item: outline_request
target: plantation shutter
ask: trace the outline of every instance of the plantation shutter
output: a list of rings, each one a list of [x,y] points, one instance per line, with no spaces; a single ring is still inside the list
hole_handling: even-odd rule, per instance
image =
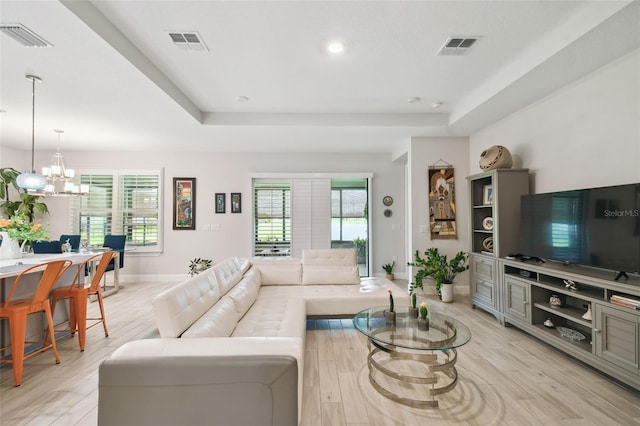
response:
[[[293,180],[292,187],[292,257],[302,257],[302,250],[309,249],[331,249],[331,180],[327,178],[298,178]]]
[[[71,211],[73,232],[81,234],[81,240],[86,240],[90,246],[102,246],[104,241],[104,235],[112,233],[113,221],[112,213],[113,209],[113,183],[114,179],[112,175],[104,174],[81,175],[80,179],[80,183],[89,185],[89,195],[74,198],[74,202]]]
[[[127,235],[127,243],[136,247],[158,245],[159,229],[159,175],[125,175],[119,177],[119,205],[118,212],[123,234]]]
[[[291,187],[289,182],[272,182],[254,181],[254,255],[263,256],[275,256],[290,255],[291,245]]]

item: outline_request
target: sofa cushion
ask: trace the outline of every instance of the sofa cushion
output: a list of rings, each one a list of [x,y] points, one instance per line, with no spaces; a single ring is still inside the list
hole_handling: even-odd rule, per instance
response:
[[[232,334],[232,337],[296,337],[300,338],[304,341],[306,330],[306,302],[302,299],[291,297],[278,297],[274,298],[259,298],[238,324]],[[272,288],[284,288],[279,285]]]
[[[255,268],[251,268],[249,271],[233,289],[229,291],[228,295],[234,303],[238,318],[242,318],[253,304],[257,298],[260,286],[260,271]]]
[[[239,317],[237,313],[234,301],[227,295],[219,301],[201,317],[188,329],[182,335],[183,338],[216,337],[230,337],[237,324]]]
[[[233,257],[225,260],[216,265],[212,268],[214,272],[220,287],[221,296],[225,294],[239,282],[242,276],[242,271],[241,266],[237,258]]]
[[[251,260],[252,265],[260,270],[262,278],[262,285],[300,285],[302,282],[302,265],[301,260],[297,258],[275,257],[256,257]]]
[[[303,250],[302,259],[302,284],[307,285],[330,284],[360,284],[359,272],[356,260],[356,253],[355,249],[327,249],[325,250]]]
[[[217,302],[221,296],[216,277],[211,269],[174,286],[162,292],[153,298],[152,303],[154,315],[161,337],[178,337]]]

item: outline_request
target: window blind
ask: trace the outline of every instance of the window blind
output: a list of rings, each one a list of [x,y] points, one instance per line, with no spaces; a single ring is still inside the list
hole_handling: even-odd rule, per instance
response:
[[[295,178],[292,183],[292,256],[301,258],[303,249],[331,249],[331,180],[327,178]]]
[[[263,256],[289,255],[291,248],[291,188],[289,182],[254,182],[254,255]]]
[[[162,174],[160,169],[152,171],[115,171],[109,174],[104,172],[93,174],[89,172],[80,174],[80,183],[89,185],[89,195],[75,198],[70,211],[71,231],[81,235],[81,240],[87,240],[89,245],[102,246],[106,234],[126,234],[128,246],[135,246],[137,251],[148,252],[162,252],[162,208]]]

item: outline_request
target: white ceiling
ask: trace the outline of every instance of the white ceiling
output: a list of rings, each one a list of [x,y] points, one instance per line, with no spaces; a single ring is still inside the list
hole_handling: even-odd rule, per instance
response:
[[[36,88],[36,149],[53,149],[56,145],[55,127],[63,129],[63,150],[308,151],[349,151],[392,152],[413,136],[468,135],[640,46],[640,1],[622,1],[172,1],[14,1],[0,0],[0,23],[22,23],[55,46],[48,48],[25,48],[4,34],[0,36],[0,107],[1,143],[7,146],[31,149],[31,81],[24,76],[32,73],[44,79]],[[207,45],[209,52],[184,52],[171,42],[168,31],[198,31]],[[480,41],[464,56],[435,56],[449,36],[478,36]],[[341,39],[347,47],[342,55],[331,55],[324,50],[328,40]],[[408,103],[410,97],[421,97],[421,102]],[[239,95],[249,97],[248,102],[238,102]],[[433,102],[442,102],[441,108],[432,109]]]

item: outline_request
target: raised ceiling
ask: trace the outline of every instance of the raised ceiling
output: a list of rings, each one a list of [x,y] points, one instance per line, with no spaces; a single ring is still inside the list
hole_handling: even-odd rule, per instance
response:
[[[50,42],[54,48],[25,48],[4,34],[0,35],[0,115],[2,144],[29,150],[31,138],[31,86],[24,74],[36,74],[44,80],[36,89],[36,148],[53,149],[57,142],[53,128],[64,128],[63,150],[271,151],[392,152],[413,136],[468,135],[640,46],[640,5],[638,1],[137,1],[0,1],[0,23],[21,23]],[[435,55],[450,37],[475,37],[479,40],[464,55]],[[171,41],[170,32],[197,32],[209,50],[182,50]],[[326,52],[326,44],[334,39],[344,43],[344,52],[336,56]]]

